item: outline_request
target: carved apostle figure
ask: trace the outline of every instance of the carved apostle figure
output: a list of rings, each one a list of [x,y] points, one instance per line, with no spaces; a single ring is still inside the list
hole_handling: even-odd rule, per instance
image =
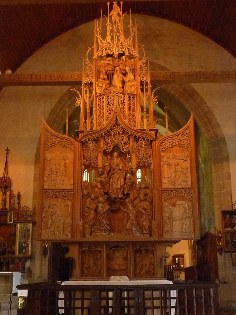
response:
[[[97,203],[95,199],[95,195],[93,194],[91,194],[91,196],[87,198],[86,203],[84,209],[84,232],[85,236],[87,236],[91,235],[92,228],[95,222],[95,212],[97,208]]]
[[[146,191],[146,193],[142,190],[141,189],[138,202],[136,206],[139,213],[138,219],[141,230],[143,235],[148,235],[150,231],[151,213],[151,201],[150,196]]]
[[[92,230],[92,235],[109,235],[111,231],[111,230],[108,218],[109,208],[109,206],[105,196],[101,196],[97,201],[98,206],[97,207],[97,211],[96,222],[93,227]]]

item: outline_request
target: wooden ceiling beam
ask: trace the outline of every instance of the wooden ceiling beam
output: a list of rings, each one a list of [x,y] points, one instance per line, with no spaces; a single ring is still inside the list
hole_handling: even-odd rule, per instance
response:
[[[22,74],[18,73],[8,74],[0,74],[0,87],[9,86],[32,86],[36,85],[40,86],[55,85],[55,86],[60,85],[75,85],[81,82],[82,78],[82,72],[58,72],[54,73],[40,73]],[[151,80],[158,84],[179,83],[177,84],[186,83],[236,83],[236,71],[188,71],[184,72],[164,71],[151,71]]]
[[[90,3],[101,3],[108,2],[108,0],[1,0],[0,3],[0,5],[20,5],[39,4],[72,4],[79,3],[77,4]],[[151,0],[157,2],[157,1],[162,2],[171,2],[182,1],[180,0]],[[126,0],[125,2],[132,2],[149,1],[150,3],[150,0]]]

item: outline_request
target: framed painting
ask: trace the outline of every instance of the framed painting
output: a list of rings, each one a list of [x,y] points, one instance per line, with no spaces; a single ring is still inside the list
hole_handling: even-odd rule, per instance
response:
[[[16,226],[16,250],[15,248],[16,255],[23,256],[27,256],[31,255],[31,243],[32,227],[32,223],[17,223]]]
[[[236,252],[236,211],[234,210],[223,210],[222,213],[222,230],[223,244],[223,248],[225,252]]]

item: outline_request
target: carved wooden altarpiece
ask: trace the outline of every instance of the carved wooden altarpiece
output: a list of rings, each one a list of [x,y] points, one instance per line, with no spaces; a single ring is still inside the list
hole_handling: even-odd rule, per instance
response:
[[[166,246],[182,239],[195,239],[199,236],[194,144],[193,118],[178,132],[159,138],[155,129],[153,114],[154,99],[150,81],[150,72],[144,49],[137,41],[137,28],[133,23],[131,14],[126,28],[122,6],[114,2],[111,11],[109,2],[105,28],[103,19],[95,22],[93,49],[89,49],[84,65],[81,91],[77,91],[76,105],[80,107],[80,123],[75,140],[67,136],[57,134],[44,123],[42,129],[41,154],[41,240],[60,241],[71,245],[75,251],[76,264],[75,277],[92,278],[103,278],[124,275],[134,278],[142,278],[162,276],[161,258],[165,255]]]

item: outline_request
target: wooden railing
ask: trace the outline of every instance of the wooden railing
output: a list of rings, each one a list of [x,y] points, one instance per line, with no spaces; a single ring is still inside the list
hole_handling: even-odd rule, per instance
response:
[[[85,285],[65,285],[42,283],[36,284],[20,285],[18,310],[17,315],[57,315],[61,314],[70,315],[165,315],[219,315],[217,285],[210,283],[187,283],[164,285],[103,285],[99,286]],[[28,290],[28,297],[20,297],[22,290]]]

